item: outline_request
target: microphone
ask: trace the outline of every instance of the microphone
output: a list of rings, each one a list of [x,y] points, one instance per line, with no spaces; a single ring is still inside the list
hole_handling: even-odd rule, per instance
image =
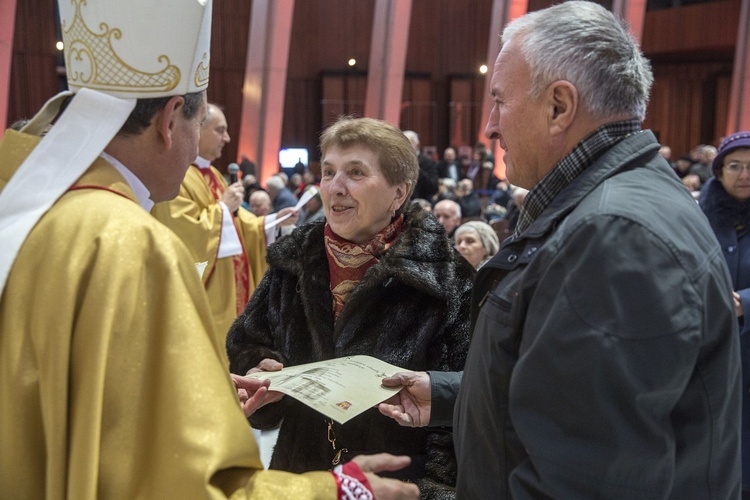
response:
[[[238,164],[233,162],[228,165],[228,171],[230,178],[230,184],[232,184],[240,180],[240,168]]]
[[[241,176],[240,168],[238,164],[234,162],[229,164],[227,168],[229,173],[230,179],[230,184],[234,184],[236,182],[240,180]],[[238,210],[236,210],[232,213],[235,217],[238,216]]]

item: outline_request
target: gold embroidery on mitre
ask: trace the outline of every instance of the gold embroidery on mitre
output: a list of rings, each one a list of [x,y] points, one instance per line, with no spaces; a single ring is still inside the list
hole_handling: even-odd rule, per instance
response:
[[[72,85],[79,85],[94,89],[108,91],[146,92],[173,90],[178,84],[181,76],[180,70],[170,63],[168,55],[160,55],[157,60],[166,65],[164,69],[155,73],[142,72],[128,65],[115,52],[111,43],[112,38],[119,40],[122,36],[121,30],[116,28],[110,29],[107,23],[99,23],[100,34],[96,34],[90,30],[83,19],[81,12],[82,6],[86,4],[86,0],[70,0],[76,7],[76,12],[69,29],[63,21],[62,29],[67,38],[65,52],[68,82]]]
[[[199,88],[208,84],[209,78],[209,63],[210,59],[208,54],[204,52],[201,62],[196,70],[194,83]]]

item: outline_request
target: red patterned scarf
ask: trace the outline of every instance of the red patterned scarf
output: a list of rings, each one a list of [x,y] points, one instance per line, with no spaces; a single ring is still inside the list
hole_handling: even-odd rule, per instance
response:
[[[237,315],[240,315],[244,310],[249,299],[249,264],[243,243],[243,250],[241,254],[232,256],[234,271],[236,294],[236,307]],[[221,200],[226,189],[216,177],[216,175],[210,168],[206,169],[198,168],[202,175],[214,198],[217,202]],[[239,234],[241,229],[238,227],[239,221],[235,218],[233,222]]]
[[[363,244],[355,244],[340,237],[333,232],[328,223],[324,226],[325,244],[330,273],[330,288],[333,295],[334,318],[338,319],[341,310],[352,292],[369,268],[379,261],[380,257],[391,247],[402,230],[404,217],[401,215],[369,241]]]

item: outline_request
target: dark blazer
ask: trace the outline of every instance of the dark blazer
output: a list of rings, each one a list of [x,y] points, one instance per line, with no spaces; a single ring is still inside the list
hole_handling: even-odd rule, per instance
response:
[[[437,164],[425,155],[418,154],[419,172],[418,179],[412,197],[414,199],[419,198],[429,200],[438,192],[438,175]]]
[[[448,161],[442,160],[437,164],[437,174],[439,179],[446,178],[450,178],[456,181],[456,182],[461,179],[462,166],[459,160]],[[451,176],[451,166],[455,167],[455,177]]]
[[[285,187],[277,193],[276,197],[272,200],[273,210],[275,213],[284,208],[294,207],[298,200],[294,195],[289,189]]]

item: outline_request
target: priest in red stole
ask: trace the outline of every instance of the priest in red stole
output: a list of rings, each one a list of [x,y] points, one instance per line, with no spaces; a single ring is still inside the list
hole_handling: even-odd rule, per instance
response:
[[[244,192],[241,179],[228,185],[223,176],[211,163],[222,155],[223,146],[230,141],[225,115],[216,104],[208,104],[206,118],[201,128],[198,156],[188,170],[177,197],[172,200],[156,204],[152,210],[152,214],[176,233],[192,253],[197,265],[202,269],[202,280],[206,289],[220,342],[224,342],[227,331],[236,317],[243,311],[250,296],[266,270],[266,245],[273,241],[275,230],[264,231],[264,223],[273,219],[276,215],[260,217],[241,207]],[[291,218],[284,223],[292,223],[295,219]]]

